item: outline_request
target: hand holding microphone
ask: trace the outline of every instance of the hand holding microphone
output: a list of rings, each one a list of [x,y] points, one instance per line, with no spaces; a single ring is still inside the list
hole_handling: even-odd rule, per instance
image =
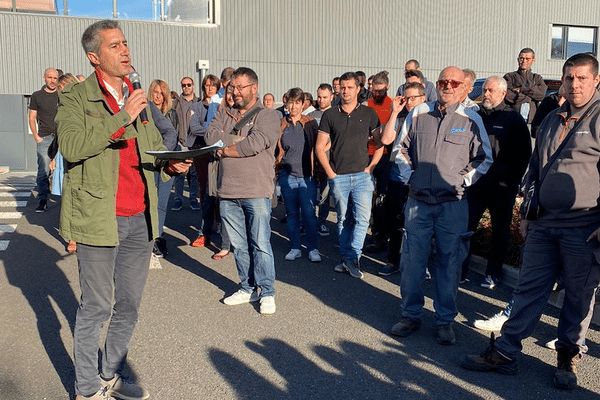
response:
[[[148,124],[148,118],[146,109],[147,103],[146,96],[141,86],[140,75],[136,71],[130,72],[129,78],[132,83],[134,90],[129,96],[126,102],[124,107],[125,111],[129,114],[131,118],[131,123],[137,118],[138,114],[143,124]]]

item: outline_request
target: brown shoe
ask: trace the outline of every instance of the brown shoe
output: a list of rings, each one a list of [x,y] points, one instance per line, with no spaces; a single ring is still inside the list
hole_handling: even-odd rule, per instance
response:
[[[574,351],[570,351],[570,349],[562,349],[557,351],[557,370],[556,370],[553,382],[555,387],[566,390],[572,390],[577,387],[577,365],[581,358],[581,354],[577,352],[574,356]]]
[[[518,367],[517,360],[506,356],[499,351],[495,346],[495,338],[493,332],[490,339],[490,346],[480,355],[465,355],[462,357],[460,366],[469,370],[481,372],[488,372],[493,371],[507,375],[514,375],[518,373]]]

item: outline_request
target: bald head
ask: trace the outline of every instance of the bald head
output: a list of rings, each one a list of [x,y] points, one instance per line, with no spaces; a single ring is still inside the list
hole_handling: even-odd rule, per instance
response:
[[[58,79],[58,73],[56,69],[52,68],[47,68],[44,72],[44,74],[43,79],[46,85],[46,86],[45,90],[48,92],[52,92],[56,91],[57,87]]]
[[[464,92],[464,74],[463,70],[455,66],[450,66],[443,69],[440,74],[436,85],[439,104],[444,108],[450,106],[459,102]]]

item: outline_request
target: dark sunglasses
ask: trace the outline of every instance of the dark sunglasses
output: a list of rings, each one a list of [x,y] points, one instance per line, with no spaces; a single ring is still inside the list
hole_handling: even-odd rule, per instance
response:
[[[182,88],[187,87],[191,87],[194,85],[191,83],[182,83],[181,86]]]
[[[455,89],[463,83],[463,82],[451,80],[438,80],[437,83],[440,87],[445,88],[449,85],[451,86],[451,88]]]

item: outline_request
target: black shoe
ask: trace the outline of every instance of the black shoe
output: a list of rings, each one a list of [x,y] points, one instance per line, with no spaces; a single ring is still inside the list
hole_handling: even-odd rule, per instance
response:
[[[564,390],[574,390],[577,386],[577,365],[581,358],[581,354],[577,353],[574,355],[567,350],[563,349],[557,351],[557,369],[553,381],[555,387]]]
[[[388,264],[383,267],[379,269],[378,274],[384,276],[388,276],[394,273],[400,272],[399,271],[399,267],[395,265],[391,264]]]
[[[158,240],[157,238],[154,242],[152,251],[153,255],[159,258],[165,257],[164,256],[164,255],[160,249],[158,244]]]
[[[437,325],[436,337],[437,343],[443,345],[453,345],[455,342],[455,335],[451,324],[447,324],[443,325]]]
[[[162,257],[168,255],[168,251],[165,238],[160,237],[155,240],[153,248],[153,253],[158,257]]]
[[[510,375],[514,375],[518,373],[518,364],[516,359],[512,359],[499,352],[495,347],[495,338],[493,332],[490,339],[490,346],[480,355],[465,355],[462,357],[460,366],[463,368],[474,371],[483,372],[495,371],[501,374]]]
[[[42,213],[46,211],[47,211],[48,207],[47,206],[47,200],[42,200],[44,199],[40,200],[38,206],[35,210],[36,213]]]
[[[396,336],[405,337],[410,335],[420,329],[421,325],[421,321],[419,320],[403,317],[400,322],[399,322],[392,327],[391,333]]]

